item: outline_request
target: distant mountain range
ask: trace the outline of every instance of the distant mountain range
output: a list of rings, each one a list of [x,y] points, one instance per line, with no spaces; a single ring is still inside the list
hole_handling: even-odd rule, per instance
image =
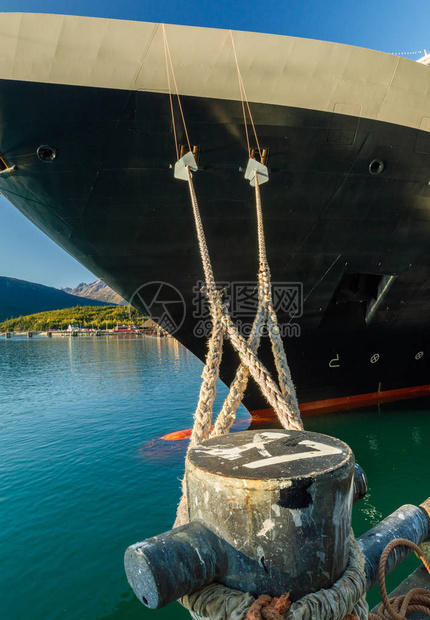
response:
[[[76,306],[113,305],[113,303],[91,298],[85,298],[51,287],[12,278],[0,276],[0,321],[12,318],[40,312],[73,307]]]
[[[69,294],[92,299],[96,299],[113,304],[123,305],[127,303],[125,300],[108,286],[100,280],[97,280],[91,284],[81,283],[76,288],[62,288],[61,290]]]

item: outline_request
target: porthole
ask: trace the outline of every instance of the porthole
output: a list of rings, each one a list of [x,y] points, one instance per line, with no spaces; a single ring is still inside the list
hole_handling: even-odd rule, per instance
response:
[[[373,159],[375,160],[372,160],[369,166],[369,170],[370,174],[375,175],[377,175],[381,173],[384,169],[385,165],[383,161],[378,159]]]
[[[36,152],[37,153],[37,157],[43,162],[47,163],[52,162],[57,158],[57,150],[54,148],[50,146],[46,145],[42,145],[40,146],[39,146]]]

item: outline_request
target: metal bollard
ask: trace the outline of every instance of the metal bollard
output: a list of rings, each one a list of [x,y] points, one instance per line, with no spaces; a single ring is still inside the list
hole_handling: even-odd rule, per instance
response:
[[[139,599],[150,608],[159,608],[214,581],[257,595],[263,592],[276,595],[290,590],[293,601],[305,594],[331,585],[343,572],[348,556],[351,505],[363,497],[367,486],[364,471],[357,465],[353,466],[352,453],[346,444],[326,436],[303,432],[302,431],[250,431],[208,441],[194,448],[190,453],[186,468],[190,519],[188,524],[129,547],[125,555],[125,567],[129,582]],[[395,538],[404,537],[418,544],[430,539],[430,498],[418,506],[404,505],[358,539],[365,557],[365,567],[368,590],[375,584],[380,556],[386,545]],[[386,566],[387,574],[411,552],[409,548],[397,547],[389,556]]]
[[[348,562],[351,513],[355,490],[356,499],[364,493],[365,481],[361,468],[355,468],[352,450],[342,441],[320,434],[302,431],[268,430],[264,431],[247,431],[208,440],[190,451],[186,465],[186,479],[189,501],[190,524],[130,547],[125,553],[125,566],[128,579],[140,601],[152,608],[158,608],[215,580],[233,588],[257,595],[263,592],[278,595],[291,590],[292,601],[307,593],[331,586],[343,573]]]

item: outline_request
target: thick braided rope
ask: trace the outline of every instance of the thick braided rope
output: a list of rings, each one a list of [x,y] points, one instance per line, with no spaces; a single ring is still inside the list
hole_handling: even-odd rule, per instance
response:
[[[286,620],[342,620],[350,613],[360,620],[368,620],[368,606],[365,599],[366,585],[365,560],[360,546],[351,529],[350,542],[350,551],[348,565],[343,575],[328,589],[323,589],[305,596],[291,606],[286,615]],[[247,612],[254,599],[248,594],[229,589],[219,584],[212,584],[180,600],[189,611],[192,617],[196,619],[211,620],[244,620],[249,617]],[[226,596],[230,596],[228,612],[224,606],[223,602]]]
[[[303,424],[296,419],[294,414],[289,408],[285,400],[271,376],[269,372],[260,361],[257,356],[248,346],[244,338],[238,332],[227,311],[224,310],[222,319],[228,336],[232,345],[239,355],[241,362],[248,367],[251,375],[261,390],[267,401],[275,411],[283,427],[288,429],[303,430]]]
[[[368,620],[368,606],[365,599],[366,587],[365,558],[360,546],[351,529],[350,542],[350,550],[348,566],[343,575],[328,589],[323,589],[311,594],[306,595],[292,605],[286,616],[286,620],[341,620],[348,614],[353,614],[360,620]]]
[[[293,383],[283,344],[275,311],[271,302],[268,309],[267,326],[271,342],[272,349],[282,394],[286,402],[289,409],[294,413],[295,419],[301,423],[301,417],[295,387]]]
[[[259,259],[259,304],[249,340],[247,344],[255,354],[258,350],[263,326],[267,322],[268,329],[282,394],[292,415],[287,415],[282,412],[279,418],[285,428],[298,428],[291,424],[291,416],[303,429],[297,399],[279,329],[272,299],[270,270],[267,259],[260,191],[257,173],[255,179],[255,189]],[[215,424],[215,428],[210,436],[217,436],[227,433],[230,429],[234,421],[237,409],[243,397],[248,381],[250,371],[245,364],[241,363],[231,385],[230,390]]]
[[[213,327],[211,336],[208,342],[208,349],[204,368],[202,374],[202,382],[200,390],[198,404],[194,416],[194,423],[190,440],[189,450],[195,445],[200,443],[209,437],[212,421],[212,417],[213,405],[216,398],[216,386],[219,375],[219,371],[222,355],[224,328],[221,321],[222,315],[220,305],[215,305],[212,310],[212,319]]]
[[[198,402],[194,416],[194,423],[188,451],[195,445],[202,442],[209,437],[213,414],[213,406],[216,396],[216,385],[219,375],[219,371],[222,355],[222,349],[224,334],[224,327],[221,320],[222,312],[222,305],[220,295],[217,290],[199,211],[190,170],[187,166],[188,181],[200,252],[206,283],[206,293],[209,300],[212,323],[212,332],[208,344],[208,350],[206,356]],[[182,483],[182,495],[178,506],[174,528],[189,522],[187,490],[184,477]]]
[[[211,434],[211,437],[223,435],[228,433],[235,420],[237,409],[242,401],[248,383],[249,375],[249,370],[245,364],[241,363],[238,368],[235,377],[230,386],[229,392],[224,402],[220,412],[216,420],[214,428]],[[248,341],[248,346],[254,351],[258,350],[262,328],[263,328],[267,311],[267,307],[260,303],[257,312]]]
[[[248,367],[251,375],[259,386],[267,400],[277,414],[282,425],[287,428],[302,430],[303,426],[299,417],[297,421],[295,412],[291,411],[273,379],[268,371],[258,359],[256,355],[248,345],[244,338],[240,336],[229,315],[227,308],[222,304],[216,286],[208,250],[193,183],[191,172],[187,166],[188,181],[198,240],[206,282],[207,294],[211,306],[222,305],[222,321],[232,344],[239,355],[241,362]]]
[[[211,336],[208,342],[208,350],[202,375],[202,382],[200,390],[198,402],[194,416],[194,423],[189,445],[188,451],[195,445],[200,443],[209,437],[212,421],[213,406],[216,396],[216,386],[219,375],[219,369],[222,356],[224,329],[221,319],[221,304],[210,304],[213,327]],[[188,502],[185,478],[182,478],[182,494],[180,502],[177,509],[177,513],[174,528],[189,522],[188,511]]]
[[[261,203],[259,208],[257,202],[256,203],[258,230],[259,265],[258,280],[258,305],[256,315],[254,319],[250,335],[247,343],[251,350],[257,353],[261,338],[262,330],[267,320],[268,307],[271,297],[271,291],[270,272],[267,259],[264,235],[264,229],[262,225],[262,216]],[[224,402],[221,410],[217,418],[214,429],[210,436],[220,436],[228,433],[235,420],[237,410],[243,398],[249,379],[249,369],[245,364],[241,363],[238,368],[234,379],[230,386],[229,392]]]
[[[259,267],[264,273],[264,277],[267,279],[266,292],[268,299],[267,326],[278,376],[279,384],[281,388],[281,392],[286,401],[287,406],[295,420],[303,428],[296,392],[291,376],[280,332],[276,314],[273,304],[271,286],[270,269],[267,260],[263,219],[260,190],[257,173],[255,173],[255,193],[260,257],[260,261],[264,260],[264,264]]]
[[[242,620],[246,617],[247,611],[253,603],[255,599],[252,595],[229,588],[217,583],[213,583],[198,590],[182,598],[181,603],[190,613],[193,618],[200,620]]]
[[[194,425],[188,450],[208,438],[212,422],[213,406],[216,396],[216,385],[219,375],[219,369],[222,356],[222,349],[224,333],[224,328],[221,320],[222,306],[220,295],[217,290],[198,206],[192,179],[191,172],[187,166],[188,181],[200,252],[206,283],[206,292],[209,300],[212,322],[212,333],[208,343],[208,350],[202,377],[202,383],[197,406],[194,416]],[[182,483],[182,496],[178,506],[175,527],[188,522],[188,502],[185,482],[183,478]]]
[[[196,229],[200,253],[205,277],[206,287],[206,293],[210,303],[214,306],[220,304],[221,300],[216,288],[216,284],[213,272],[210,258],[199,210],[193,182],[192,179],[192,174],[188,166],[186,167],[188,178],[188,182]]]

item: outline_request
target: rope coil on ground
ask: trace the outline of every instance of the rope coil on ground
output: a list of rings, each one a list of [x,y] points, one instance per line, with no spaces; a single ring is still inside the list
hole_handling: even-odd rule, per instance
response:
[[[406,546],[414,550],[423,563],[430,575],[430,563],[421,549],[414,543],[404,538],[400,538],[392,541],[386,546],[381,556],[379,564],[378,575],[379,586],[381,594],[382,602],[376,614],[369,614],[369,620],[406,620],[406,613],[419,612],[424,613],[430,616],[430,591],[420,588],[415,588],[411,590],[405,595],[388,598],[385,582],[385,566],[389,555],[394,548],[401,545]]]

